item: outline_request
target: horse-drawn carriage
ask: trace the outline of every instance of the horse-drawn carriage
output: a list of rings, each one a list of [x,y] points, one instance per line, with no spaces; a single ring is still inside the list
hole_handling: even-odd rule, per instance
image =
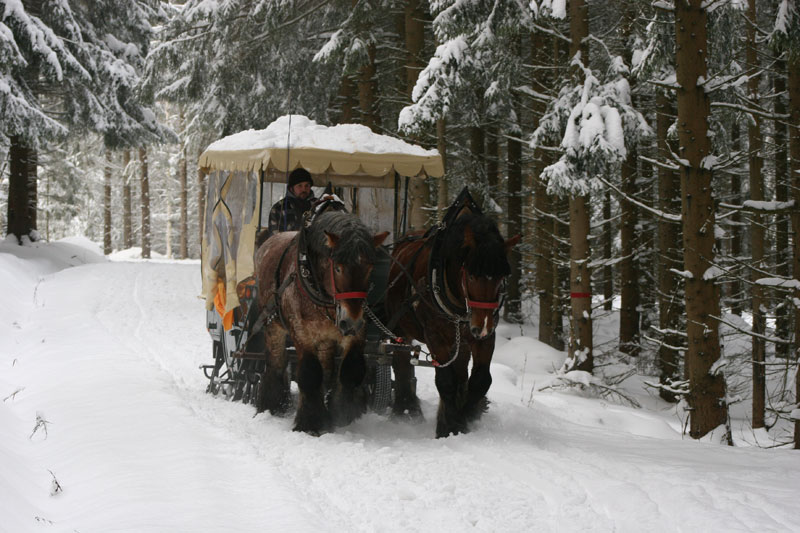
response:
[[[357,125],[321,126],[301,116],[280,118],[265,130],[241,132],[211,144],[199,160],[209,176],[203,235],[201,269],[214,362],[203,366],[210,392],[257,405],[258,409],[280,414],[292,406],[291,381],[296,381],[299,390],[295,429],[315,433],[354,420],[368,405],[379,412],[391,405],[395,414],[421,415],[412,368],[417,364],[437,366],[436,383],[442,397],[436,436],[465,431],[467,422],[480,414],[491,379],[488,373],[504,277],[509,267],[504,255],[517,240],[503,241],[495,225],[480,215],[461,217],[462,212],[479,212],[467,193],[452,212],[450,227],[439,225],[431,232],[396,241],[422,205],[408,194],[410,181],[444,174],[440,155]],[[287,173],[300,166],[311,172],[316,185],[331,184],[336,195],[322,206],[336,205],[330,212],[312,212],[302,230],[273,235],[256,249],[256,237],[265,225],[275,183],[284,193]],[[420,361],[420,345],[411,338],[428,343],[431,358]],[[395,240],[391,254],[385,246],[389,227]],[[467,383],[467,363],[473,354],[472,378]],[[401,338],[391,331],[405,331]]]

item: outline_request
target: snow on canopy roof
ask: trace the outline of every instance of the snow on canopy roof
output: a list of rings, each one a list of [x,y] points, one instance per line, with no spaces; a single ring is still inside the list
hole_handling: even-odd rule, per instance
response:
[[[433,177],[441,177],[444,172],[441,157],[437,150],[427,150],[399,139],[374,133],[366,126],[355,124],[342,124],[334,126],[323,126],[302,115],[291,115],[291,130],[289,114],[279,118],[263,130],[247,130],[226,137],[211,144],[200,157],[199,166],[215,170],[254,170],[274,168],[282,172],[287,171],[287,138],[289,142],[288,170],[303,166],[313,174],[322,174],[330,171],[342,175],[366,174],[372,176],[383,176],[394,170],[404,176],[416,176],[423,173]]]

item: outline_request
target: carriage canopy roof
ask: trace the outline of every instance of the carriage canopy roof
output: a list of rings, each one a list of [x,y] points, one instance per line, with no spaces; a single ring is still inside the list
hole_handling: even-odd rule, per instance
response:
[[[315,175],[330,172],[341,175],[365,174],[369,176],[384,176],[394,171],[403,176],[426,175],[432,177],[441,177],[444,172],[441,157],[437,150],[427,150],[393,137],[374,133],[366,126],[354,124],[344,124],[333,126],[323,126],[302,115],[284,115],[262,130],[247,130],[229,136],[212,143],[200,157],[200,166],[212,170],[240,170],[244,171],[275,169],[282,172],[302,166]]]

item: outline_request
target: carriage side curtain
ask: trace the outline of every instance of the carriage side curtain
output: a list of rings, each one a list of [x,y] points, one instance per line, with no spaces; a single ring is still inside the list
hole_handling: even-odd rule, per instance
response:
[[[237,284],[254,273],[254,250],[260,205],[259,180],[256,172],[238,171],[217,171],[209,174],[208,187],[203,237],[202,261],[203,291],[207,309],[212,309],[219,287],[224,287],[225,297],[217,300],[224,301],[226,313],[239,306],[239,301],[236,289]],[[219,280],[224,281],[220,286]]]

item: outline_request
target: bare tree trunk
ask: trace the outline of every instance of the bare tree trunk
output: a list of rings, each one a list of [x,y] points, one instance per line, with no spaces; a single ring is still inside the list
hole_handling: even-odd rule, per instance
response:
[[[406,0],[404,7],[404,23],[406,54],[406,94],[410,100],[419,75],[425,65],[422,56],[424,45],[425,31],[425,19],[426,15],[424,6],[420,0]]]
[[[743,310],[742,305],[742,285],[738,277],[738,262],[742,260],[742,217],[740,212],[737,211],[730,217],[731,221],[731,255],[735,263],[733,269],[735,274],[732,278],[729,287],[730,292],[728,300],[727,300],[731,307],[731,313],[741,316]],[[740,169],[738,167],[732,169],[731,182],[731,201],[735,204],[741,204],[742,198],[742,194],[741,177],[739,173]],[[740,127],[735,118],[731,128],[731,138],[734,152],[742,152]]]
[[[198,194],[198,256],[202,256],[202,247],[203,237],[205,230],[204,226],[206,205],[206,192],[207,183],[205,177],[205,170],[198,165],[197,172]],[[199,161],[200,156],[202,153],[202,149],[198,148],[197,160]]]
[[[355,95],[356,93],[356,86],[352,79],[347,76],[342,76],[341,81],[339,95],[341,98],[341,111],[339,119],[339,123],[352,123],[354,120],[354,111],[357,104]]]
[[[676,71],[678,86],[678,106],[679,156],[688,163],[681,166],[681,179],[684,261],[688,273],[685,292],[688,342],[687,360],[689,375],[690,436],[697,440],[721,425],[727,425],[728,417],[725,395],[725,379],[721,369],[715,368],[720,356],[718,323],[715,317],[719,316],[719,297],[713,276],[707,275],[713,265],[715,212],[711,170],[704,164],[704,159],[712,154],[708,130],[710,102],[702,82],[707,78],[706,54],[708,49],[706,20],[707,15],[703,0],[690,0],[675,3]]]
[[[675,272],[682,271],[677,246],[681,238],[679,225],[663,220],[658,221],[658,247],[659,251],[658,272],[659,296],[659,329],[663,331],[661,344],[658,351],[658,356],[660,375],[659,382],[661,386],[659,393],[664,400],[675,403],[679,398],[672,392],[673,384],[682,379],[679,367],[680,361],[679,352],[675,347],[682,345],[683,341],[679,333],[679,322],[683,307],[679,292],[679,284]],[[659,166],[658,172],[659,188],[659,210],[668,213],[677,213],[680,209],[680,182],[678,173],[664,166]],[[670,160],[671,148],[667,140],[668,130],[673,120],[674,111],[671,98],[662,91],[657,91],[657,140],[660,158],[666,161]]]
[[[787,133],[785,120],[779,118],[774,121],[775,159],[775,198],[779,203],[788,201],[789,180],[788,169]],[[775,239],[776,273],[778,277],[788,278],[790,274],[790,263],[789,222],[787,216],[777,216],[776,221]],[[783,94],[786,90],[786,61],[778,60],[775,66],[773,78],[774,110],[775,115],[783,115],[787,113],[785,98]],[[787,301],[783,301],[776,308],[776,336],[783,339],[789,339],[791,328],[791,304]],[[788,360],[790,353],[789,344],[775,344],[775,355]]]
[[[547,194],[546,185],[541,176],[543,169],[552,162],[551,155],[540,147],[534,150],[531,180],[533,193],[533,218],[532,227],[526,234],[532,236],[533,263],[535,261],[535,287],[539,303],[539,341],[552,346],[554,334],[553,324],[555,301],[554,297],[553,236],[554,225],[553,220],[549,215],[554,212],[554,199]],[[531,43],[532,47],[531,53],[534,65],[544,67],[542,75],[533,77],[534,89],[544,94],[551,88],[552,80],[550,69],[558,60],[555,47],[552,54],[547,52],[548,43],[552,42],[543,31],[535,31],[532,35]],[[540,99],[535,99],[531,104],[533,112],[532,121],[537,128],[546,108],[546,103]],[[552,39],[553,46],[557,47],[557,39]]]
[[[613,239],[614,233],[613,224],[611,220],[612,216],[611,201],[611,193],[607,190],[603,196],[603,220],[604,220],[602,237],[603,249],[603,259],[610,263],[613,251]],[[603,265],[602,274],[603,295],[604,299],[603,308],[606,311],[611,311],[613,307],[614,285],[613,267],[609,264]]]
[[[375,60],[376,52],[376,48],[374,44],[370,44],[367,51],[368,55],[368,63],[360,68],[358,79],[359,106],[361,111],[361,123],[374,131],[380,128],[380,117],[377,107],[377,98],[376,67]]]
[[[420,72],[424,66],[422,56],[425,34],[424,29],[425,10],[419,0],[407,0],[404,6],[404,39],[406,51],[406,96],[409,104],[412,100],[412,94]],[[432,217],[423,209],[430,203],[430,188],[426,179],[412,179],[409,184],[409,201],[410,211],[408,220],[410,231],[421,230],[429,227],[436,217]],[[371,50],[371,62],[374,78],[374,45]]]
[[[569,238],[569,203],[567,199],[559,197],[554,197],[555,201],[554,216],[552,231],[553,239],[553,261],[551,266],[553,273],[553,286],[552,290],[554,301],[552,319],[553,336],[551,346],[558,350],[565,350],[565,337],[562,313],[566,315],[566,310],[570,307],[569,292],[570,279],[569,274],[569,255],[570,251]]]
[[[765,242],[763,219],[761,215],[753,213],[750,231],[752,260],[750,266],[750,278],[753,283],[751,289],[753,323],[752,330],[756,336],[752,336],[753,379],[752,427],[756,429],[765,427],[766,380],[765,373],[765,343],[763,339],[765,333],[764,288],[754,282],[762,277]],[[750,116],[748,129],[749,175],[750,199],[754,201],[764,201],[763,159],[760,154],[762,148],[761,119],[759,115]],[[759,81],[760,83],[758,52],[756,40],[756,26],[757,22],[755,0],[748,0],[747,16],[750,21],[747,25],[747,38],[746,55],[747,69],[757,73],[749,76],[747,86],[750,100],[758,105]]]
[[[181,158],[179,174],[180,186],[180,235],[179,256],[182,260],[188,258],[188,240],[189,236],[188,219],[188,165],[185,140],[181,152]]]
[[[640,350],[640,298],[638,244],[641,231],[638,209],[633,203],[623,199],[621,203],[620,237],[621,243],[621,260],[619,264],[620,286],[620,305],[619,348],[621,352],[638,357]],[[634,143],[627,147],[627,156],[621,167],[621,184],[623,192],[630,198],[638,192],[637,182],[639,178],[638,165],[638,146]],[[622,30],[625,44],[624,57],[627,64],[632,64],[633,45],[632,41],[633,27],[637,17],[637,13],[632,3],[628,2],[624,7]],[[631,90],[632,106],[638,107],[633,95],[635,90],[635,78],[631,77]]]
[[[536,165],[534,170],[535,230],[535,237],[534,241],[536,262],[536,288],[539,300],[539,340],[544,343],[552,345],[553,339],[554,289],[553,248],[553,236],[554,222],[548,215],[553,205],[553,201],[546,191],[546,185],[541,178],[541,172],[546,163],[539,158],[545,157],[541,150],[537,150]]]
[[[471,180],[474,186],[482,185],[485,175],[485,136],[483,128],[479,125],[474,125],[470,127],[470,149],[472,173]]]
[[[112,210],[111,206],[112,194],[112,155],[110,150],[106,149],[105,154],[106,164],[104,170],[104,203],[103,207],[104,219],[103,239],[104,247],[104,254],[108,255],[112,253]]]
[[[791,183],[792,197],[796,206],[800,204],[800,54],[790,54],[788,69],[789,109],[790,113],[789,124],[789,149],[791,161]],[[793,241],[792,273],[797,287],[794,292],[794,301],[800,303],[800,214],[795,210],[791,217]],[[795,362],[800,366],[800,311],[795,302],[794,316],[794,336]],[[800,369],[794,373],[796,377],[796,397],[797,404],[796,411],[800,411]],[[795,449],[800,449],[800,415],[795,420]]]
[[[499,147],[498,138],[499,132],[494,124],[487,128],[486,141],[486,171],[487,181],[489,188],[489,193],[495,201],[499,201],[500,197],[498,188],[499,180]]]
[[[564,369],[593,372],[593,349],[591,307],[591,285],[589,232],[590,228],[589,197],[571,194],[569,200],[570,268],[570,293],[571,305],[569,357]],[[580,54],[580,59],[585,66],[589,64],[587,37],[589,33],[588,16],[588,7],[584,0],[573,0],[569,2],[570,18],[570,34],[571,38],[570,58]]]
[[[29,237],[34,241],[39,239],[37,230],[38,228],[38,153],[37,149],[33,147],[29,147],[27,161],[28,187],[28,207],[31,226],[32,230]]]
[[[619,264],[621,305],[620,304],[619,350],[633,356],[638,356],[640,348],[639,283],[639,276],[638,265],[636,257],[637,251],[636,243],[639,220],[636,206],[624,199],[621,202],[621,260]],[[622,191],[629,196],[633,196],[637,190],[636,182],[637,178],[637,160],[638,156],[636,146],[630,146],[628,150],[627,157],[622,166]]]
[[[122,189],[123,193],[123,238],[124,248],[129,250],[133,245],[132,220],[132,203],[131,180],[130,164],[131,158],[130,150],[123,150],[123,185]]]
[[[22,244],[22,237],[29,236],[34,229],[29,206],[30,188],[28,159],[30,155],[30,150],[25,144],[21,137],[11,135],[9,151],[9,183],[7,213],[7,234],[15,235],[19,243]]]
[[[519,138],[521,131],[512,133],[508,140],[508,213],[507,236],[510,237],[521,233],[522,225],[522,144]],[[513,323],[522,323],[520,277],[521,279],[521,254],[517,248],[510,250],[509,259],[511,270],[507,286],[507,298],[504,308],[504,320]],[[518,115],[519,117],[519,106],[516,104]]]
[[[441,221],[449,204],[449,188],[446,174],[438,181],[438,188],[437,203],[438,213],[437,220]],[[446,119],[442,118],[437,121],[437,147],[442,159],[443,167],[447,170],[447,153],[446,130]]]
[[[139,149],[139,155],[141,166],[141,179],[140,183],[141,191],[141,236],[142,258],[149,259],[151,255],[150,213],[149,177],[148,170],[148,162],[147,149],[143,147]]]

